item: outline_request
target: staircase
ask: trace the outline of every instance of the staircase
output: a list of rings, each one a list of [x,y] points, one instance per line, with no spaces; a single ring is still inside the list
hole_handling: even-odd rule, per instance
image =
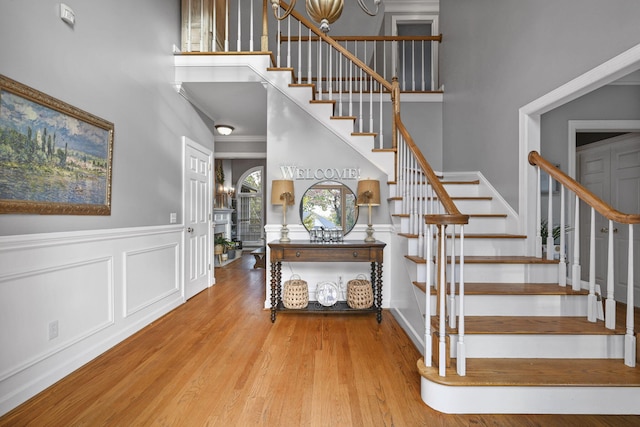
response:
[[[465,226],[465,321],[466,375],[462,376],[454,370],[459,330],[448,319],[446,373],[442,377],[437,366],[438,338],[433,339],[434,366],[428,366],[423,359],[417,362],[421,376],[422,398],[432,408],[448,413],[640,413],[640,370],[623,364],[625,327],[621,321],[614,330],[605,328],[602,320],[595,323],[587,321],[587,291],[558,285],[558,261],[525,256],[525,236],[514,233],[513,213],[483,178],[474,174],[443,175],[441,181],[461,212],[469,214],[469,224]],[[426,295],[426,259],[415,255],[418,235],[408,233],[406,215],[393,213],[393,221],[406,241],[407,265],[412,282],[424,299]],[[401,212],[402,195],[396,195],[395,184],[391,184],[393,196],[389,200],[392,212]],[[452,295],[449,283],[446,297],[448,311],[459,304],[457,292]],[[435,289],[430,289],[431,313],[436,313],[437,298]],[[431,332],[438,330],[438,315],[431,320]]]
[[[445,204],[432,193],[426,194],[425,169],[408,142],[410,138],[400,119],[399,107],[393,125],[394,149],[380,137],[391,127],[379,121],[373,125],[375,115],[382,116],[382,98],[389,96],[395,104],[400,94],[398,88],[385,81],[374,71],[313,28],[305,19],[294,12],[293,16],[323,41],[325,52],[332,51],[334,64],[345,64],[344,69],[364,69],[364,80],[354,85],[353,74],[342,74],[342,66],[327,70],[311,85],[294,57],[307,58],[298,49],[305,44],[299,43],[289,49],[295,38],[287,37],[285,26],[277,30],[289,42],[277,43],[276,65],[268,52],[252,55],[176,56],[176,82],[199,82],[215,76],[216,81],[259,81],[274,87],[389,177],[389,212],[398,237],[388,243],[389,269],[403,272],[394,276],[392,290],[403,298],[391,311],[428,358],[417,361],[423,401],[436,410],[448,413],[543,413],[640,414],[640,368],[626,366],[623,362],[630,338],[628,331],[625,339],[624,313],[618,314],[616,328],[605,329],[602,321],[588,322],[588,310],[602,311],[601,300],[589,307],[588,291],[559,285],[558,261],[528,256],[527,242],[536,237],[516,233],[521,228],[518,216],[480,173],[444,173],[439,179],[460,213],[470,216],[464,228],[464,334],[457,309],[460,305],[459,265],[448,260],[446,277],[454,277],[454,286],[447,284],[439,303],[436,289],[427,287],[427,283],[437,283],[433,259],[436,245],[427,256],[425,241],[435,241],[436,227],[423,229],[426,203]],[[460,253],[459,226],[448,225],[446,239]],[[358,115],[340,114],[343,94],[357,105],[344,111],[359,111]],[[400,178],[401,161],[409,171],[410,179]],[[334,87],[327,82],[343,82],[351,87],[344,92],[339,83]],[[431,189],[436,177],[427,175]],[[450,214],[440,208],[431,214]],[[363,123],[372,123],[363,131]]]

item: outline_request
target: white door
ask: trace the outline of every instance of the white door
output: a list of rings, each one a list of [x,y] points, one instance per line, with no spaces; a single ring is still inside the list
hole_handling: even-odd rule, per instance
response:
[[[634,133],[613,138],[607,142],[598,143],[578,149],[579,181],[604,201],[623,213],[640,213],[640,134]],[[628,245],[629,234],[628,226],[614,223],[615,237],[615,263],[614,270],[615,292],[614,296],[616,300],[625,302],[627,291]],[[608,239],[609,222],[596,213],[596,281],[602,285],[606,284]],[[582,279],[588,281],[590,212],[581,204],[581,253]],[[634,282],[636,301],[640,293],[640,279],[637,274],[640,270],[640,257],[636,255],[633,260],[635,274]],[[640,253],[640,231],[634,228],[634,254]]]
[[[184,198],[184,222],[185,226],[184,251],[185,299],[189,299],[212,284],[211,261],[211,204],[212,184],[211,180],[212,158],[212,152],[185,137],[184,142],[184,186],[183,190]]]

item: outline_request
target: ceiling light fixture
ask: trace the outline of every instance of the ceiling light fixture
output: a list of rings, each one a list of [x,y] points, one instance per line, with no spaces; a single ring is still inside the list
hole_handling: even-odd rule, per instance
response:
[[[234,127],[227,125],[216,125],[215,127],[219,134],[225,136],[229,135],[233,132],[234,128]]]
[[[344,0],[306,0],[306,9],[307,13],[316,23],[320,24],[320,29],[325,33],[330,31],[329,25],[336,21],[341,15],[344,4]],[[279,16],[278,11],[280,7],[280,0],[271,0],[272,7],[274,12],[274,16],[279,20],[285,19],[291,12],[294,8],[297,0],[291,0],[290,4],[283,15]],[[375,16],[378,12],[380,4],[383,0],[372,0],[375,8],[372,12],[366,4],[366,0],[358,0],[358,4],[364,12],[371,16]]]

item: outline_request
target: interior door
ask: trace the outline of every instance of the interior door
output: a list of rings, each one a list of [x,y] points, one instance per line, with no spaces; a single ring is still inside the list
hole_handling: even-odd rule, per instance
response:
[[[613,138],[607,143],[598,143],[578,149],[578,173],[579,181],[604,201],[619,211],[626,213],[640,213],[640,134],[632,133]],[[629,234],[628,226],[614,223],[615,241],[614,253],[615,257],[614,274],[615,289],[614,296],[617,301],[626,301],[627,287],[628,254]],[[609,222],[596,213],[596,282],[606,285],[608,238]],[[581,204],[580,221],[582,280],[588,280],[589,270],[589,242],[590,210]],[[635,230],[634,237],[634,254],[640,253],[640,230]],[[636,296],[640,295],[640,279],[636,273],[634,280],[634,285]],[[635,273],[640,271],[640,257],[636,255],[633,260]]]
[[[611,153],[611,196],[612,206],[624,213],[640,213],[640,134],[630,134],[629,138],[612,146]],[[626,302],[627,288],[629,229],[626,225],[616,225],[617,231],[616,243],[615,294],[615,300]],[[640,230],[637,225],[634,229],[634,288],[636,305],[640,304],[640,279],[638,272],[640,272]]]
[[[185,138],[184,169],[184,202],[185,232],[184,245],[185,299],[189,299],[207,287],[212,283],[211,276],[211,212],[212,206],[210,198],[212,193],[211,171],[212,167],[212,152]]]

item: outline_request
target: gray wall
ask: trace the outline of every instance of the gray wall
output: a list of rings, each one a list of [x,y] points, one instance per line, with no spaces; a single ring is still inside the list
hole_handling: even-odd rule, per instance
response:
[[[568,139],[568,121],[573,120],[640,120],[640,85],[610,85],[601,88],[553,110],[541,116],[541,154],[555,164],[560,164],[562,169],[567,171],[568,159],[567,143]]]
[[[111,216],[62,216],[0,215],[0,235],[8,235],[168,224],[170,211],[178,213],[178,222],[182,222],[182,137],[184,135],[213,149],[213,138],[210,128],[196,111],[175,91],[172,46],[180,44],[180,2],[175,0],[140,0],[133,2],[122,0],[99,2],[78,1],[70,4],[76,15],[75,27],[70,27],[59,18],[59,2],[48,0],[3,0],[0,4],[0,73],[111,122],[115,125]]]
[[[518,176],[518,109],[563,84],[639,43],[638,18],[640,14],[640,3],[636,0],[618,0],[605,2],[598,0],[491,0],[481,1],[460,0],[440,2],[440,28],[444,36],[441,48],[441,81],[445,87],[445,99],[443,109],[444,168],[448,171],[467,170],[481,170],[511,205],[517,208]]]

